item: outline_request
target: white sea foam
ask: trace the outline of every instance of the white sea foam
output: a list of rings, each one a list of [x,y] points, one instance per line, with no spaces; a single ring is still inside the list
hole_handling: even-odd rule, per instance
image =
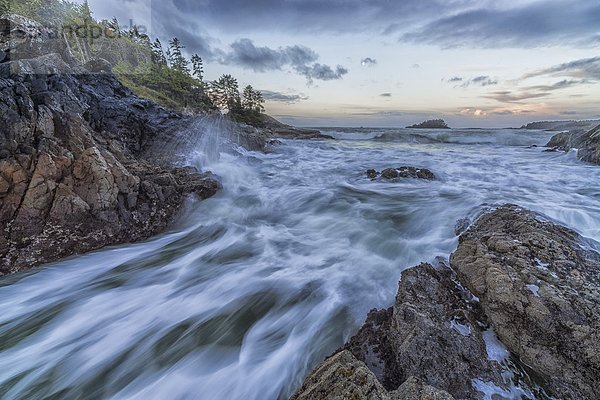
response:
[[[186,150],[181,158],[222,176],[224,190],[205,202],[192,202],[181,221],[171,231],[145,243],[116,247],[51,265],[20,279],[10,276],[0,288],[0,385],[3,399],[42,398],[57,394],[64,398],[84,398],[94,390],[101,398],[186,398],[247,400],[287,398],[302,382],[308,371],[347,340],[357,329],[370,309],[388,307],[394,299],[401,270],[424,261],[433,262],[439,254],[447,258],[457,245],[454,229],[456,220],[478,214],[482,207],[511,202],[544,214],[574,228],[590,239],[600,240],[600,198],[589,187],[589,181],[600,181],[600,171],[566,157],[523,147],[529,144],[543,144],[548,138],[546,133],[486,132],[449,133],[442,139],[456,143],[415,143],[368,140],[375,132],[354,134],[351,140],[311,142],[286,141],[269,155],[240,149],[229,143],[227,152],[221,151],[224,139],[235,142],[235,136],[222,131],[221,121],[208,121],[204,131],[213,126],[212,137],[179,137],[165,147]],[[434,182],[407,180],[397,182],[371,181],[364,174],[368,168],[381,169],[403,165],[430,168],[440,179]],[[509,355],[490,331],[485,335],[490,358],[501,362]],[[452,326],[464,335],[468,326]]]

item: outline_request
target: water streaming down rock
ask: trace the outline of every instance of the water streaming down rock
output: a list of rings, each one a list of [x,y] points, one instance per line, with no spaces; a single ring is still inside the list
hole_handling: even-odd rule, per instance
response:
[[[460,218],[477,216],[484,208],[510,201],[544,214],[576,230],[594,243],[600,239],[600,190],[588,183],[600,179],[599,169],[578,162],[571,154],[545,153],[529,145],[543,145],[551,134],[531,131],[519,142],[512,132],[494,131],[448,134],[449,140],[433,143],[408,143],[399,140],[373,141],[378,132],[328,131],[340,141],[286,142],[266,154],[237,147],[236,138],[219,130],[211,140],[189,135],[172,140],[183,162],[201,164],[220,176],[225,189],[209,200],[191,203],[177,227],[147,243],[117,247],[58,263],[25,275],[6,278],[0,283],[0,366],[0,398],[84,398],[283,399],[293,394],[309,371],[354,334],[371,308],[387,308],[393,300],[402,269],[448,255],[456,248],[455,224]],[[412,165],[430,169],[439,180],[371,181],[363,172],[370,168],[381,170],[392,165]],[[213,152],[217,137],[222,151],[218,157]],[[198,122],[198,129],[206,129],[213,121]],[[382,132],[402,136],[404,129]],[[434,138],[437,132],[420,132]]]

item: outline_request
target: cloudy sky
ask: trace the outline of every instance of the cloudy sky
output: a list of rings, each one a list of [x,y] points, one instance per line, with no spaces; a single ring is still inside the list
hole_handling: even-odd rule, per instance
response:
[[[251,84],[265,93],[267,112],[286,122],[306,126],[401,126],[432,117],[441,117],[456,127],[517,126],[529,121],[543,119],[600,118],[600,1],[596,0],[386,0],[114,0],[91,0],[90,4],[97,18],[117,16],[122,22],[130,20],[149,27],[150,34],[166,42],[173,36],[179,37],[187,47],[187,52],[200,54],[205,61],[206,79],[215,79],[225,72],[235,75],[242,85]]]

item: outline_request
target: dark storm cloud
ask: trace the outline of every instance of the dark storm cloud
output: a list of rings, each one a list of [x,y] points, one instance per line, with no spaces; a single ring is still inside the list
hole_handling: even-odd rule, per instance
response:
[[[583,1],[547,0],[512,8],[505,6],[501,8],[485,7],[454,13],[429,22],[420,28],[401,35],[401,41],[432,44],[447,48],[462,46],[481,48],[523,47],[527,48],[563,44],[586,46],[598,45],[597,28],[600,18],[600,4],[596,1]]]
[[[222,59],[222,63],[237,65],[258,72],[262,72],[280,69],[285,66],[292,66],[295,68],[302,68],[306,65],[317,61],[319,57],[317,53],[307,47],[301,46],[289,46],[284,48],[274,49],[267,47],[257,47],[250,39],[241,39],[231,44],[231,52],[227,53]]]
[[[314,34],[325,33],[346,33],[375,32],[399,36],[402,41],[431,44],[443,47],[461,46],[490,48],[511,47],[534,47],[564,44],[583,46],[598,46],[600,42],[597,26],[600,19],[600,2],[593,0],[572,1],[562,0],[531,1],[527,4],[516,5],[497,0],[478,1],[474,0],[406,0],[400,1],[378,0],[365,1],[361,0],[314,0],[292,1],[270,0],[167,0],[153,3],[154,22],[158,21],[164,34],[184,36],[182,31],[197,32],[207,29],[216,34],[216,30],[233,34],[240,32],[298,32]],[[188,36],[207,39],[200,33]],[[197,45],[202,49],[206,49],[206,45]]]
[[[261,90],[262,95],[266,100],[276,102],[281,102],[291,104],[296,103],[310,99],[307,96],[300,94],[287,94],[279,92],[266,90]]]
[[[404,0],[400,1],[378,0],[365,1],[361,0],[311,0],[293,1],[271,0],[167,0],[152,6],[157,9],[157,15],[175,9],[194,17],[202,19],[205,23],[224,31],[233,32],[276,29],[285,31],[322,32],[381,31],[381,27],[408,21],[419,21],[423,16],[433,12],[437,13],[443,10],[449,10],[456,6],[461,8],[478,3],[476,0],[430,0],[426,2],[421,0]]]
[[[256,46],[252,40],[244,38],[238,40],[231,44],[228,51],[219,50],[212,53],[219,55],[218,60],[221,64],[228,65],[233,65],[256,72],[264,72],[276,70],[281,70],[287,67],[299,74],[305,76],[310,85],[316,80],[328,81],[341,79],[349,71],[344,67],[339,65],[334,68],[330,66],[316,62],[319,58],[318,54],[308,47],[296,45],[292,46],[282,47],[275,49],[265,46]]]
[[[342,66],[338,65],[334,70],[331,66],[316,63],[312,65],[296,66],[293,68],[300,74],[305,76],[310,85],[315,80],[321,80],[326,81],[337,80],[342,79],[343,76],[348,73],[348,70]]]

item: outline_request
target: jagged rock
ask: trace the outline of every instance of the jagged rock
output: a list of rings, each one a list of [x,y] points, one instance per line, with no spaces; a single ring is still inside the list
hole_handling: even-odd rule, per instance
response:
[[[483,398],[483,394],[477,391],[472,384],[475,379],[493,383],[499,387],[505,387],[501,365],[489,359],[483,337],[486,326],[485,318],[473,296],[455,282],[456,277],[448,267],[442,265],[437,269],[427,263],[403,272],[395,304],[390,309],[370,312],[366,322],[356,335],[335,355],[326,361],[306,379],[304,386],[295,394],[297,399],[355,398],[360,399],[420,399]]]
[[[373,169],[369,169],[368,171],[367,169],[367,176],[371,179],[375,179],[380,175],[377,171]]]
[[[394,306],[388,310],[372,311],[363,326],[345,347],[369,367],[388,390],[396,390],[410,377],[416,377],[426,384],[445,391],[458,398],[477,398],[477,393],[472,384],[474,378],[493,383],[500,387],[505,386],[499,364],[488,359],[483,333],[486,326],[484,317],[476,302],[471,301],[468,294],[454,282],[452,271],[447,268],[436,269],[427,263],[403,272],[397,297]]]
[[[574,129],[572,131],[560,133],[551,138],[550,142],[547,145],[552,151],[559,150],[567,151],[571,149],[578,149],[578,157],[580,160],[596,164],[600,164],[600,124],[594,128],[588,131],[585,131],[580,128]]]
[[[32,58],[49,53],[48,45],[52,43],[52,30],[28,18],[13,14],[0,16],[0,50],[5,54],[5,58],[15,60]]]
[[[396,391],[388,392],[381,384],[373,373],[368,369],[364,363],[358,360],[348,351],[342,350],[323,362],[306,380],[302,388],[290,400],[341,400],[345,399],[362,400],[453,400],[454,398],[446,392],[422,384],[418,379],[411,377]]]
[[[21,29],[5,23],[2,32],[28,29],[22,41],[16,42],[0,32],[0,43],[12,52],[11,61],[0,64],[0,217],[0,275],[11,273],[37,265],[109,245],[146,239],[164,229],[177,213],[187,195],[192,193],[204,199],[215,194],[219,187],[216,181],[192,168],[176,168],[163,159],[159,162],[150,150],[155,142],[164,142],[165,137],[189,126],[192,120],[137,97],[111,74],[93,74],[72,60],[66,62],[61,50],[27,59],[14,59],[15,49],[22,55],[21,47],[31,48],[31,53],[52,50],[38,24],[12,16],[1,21],[21,22]],[[39,39],[43,46],[36,47]]]
[[[480,218],[460,239],[460,245],[451,258],[451,264],[463,284],[481,299],[482,308],[502,342],[527,365],[543,378],[547,390],[557,398],[580,399],[600,398],[600,255],[583,246],[583,239],[573,231],[552,223],[533,213],[514,206],[505,206]]]
[[[420,168],[405,166],[397,168],[389,168],[384,170],[380,173],[375,170],[371,169],[367,171],[367,176],[371,179],[375,179],[379,176],[384,179],[391,180],[403,178],[409,178],[429,180],[435,180],[436,178],[434,174],[429,170],[424,168]]]

